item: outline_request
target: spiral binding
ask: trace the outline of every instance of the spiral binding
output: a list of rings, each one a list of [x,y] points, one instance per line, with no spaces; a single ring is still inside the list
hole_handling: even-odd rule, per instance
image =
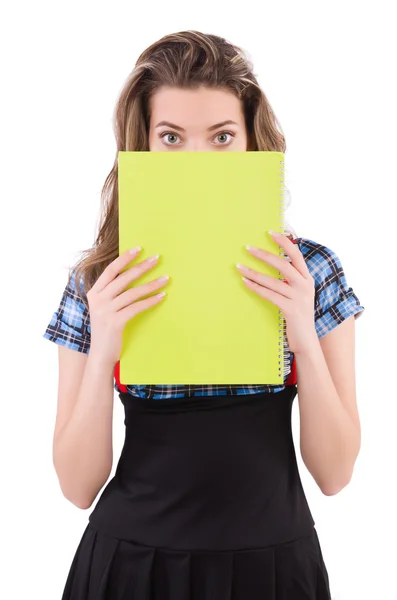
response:
[[[289,372],[289,353],[287,350],[286,321],[281,309],[279,309],[279,340],[278,344],[279,348],[278,367],[279,376],[284,380],[285,375]],[[280,233],[284,234],[284,226],[285,228],[284,220],[285,206],[284,183],[285,171],[284,160],[280,159],[280,229]],[[285,254],[283,248],[279,247],[279,256],[285,259]],[[284,276],[280,273],[279,279],[284,280]]]

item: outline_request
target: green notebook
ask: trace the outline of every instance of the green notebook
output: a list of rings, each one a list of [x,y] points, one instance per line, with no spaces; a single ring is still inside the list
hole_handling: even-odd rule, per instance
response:
[[[285,322],[282,313],[276,305],[262,298],[246,287],[235,264],[239,262],[262,273],[283,279],[279,271],[250,255],[244,246],[253,245],[284,257],[284,250],[266,233],[269,229],[284,233],[284,153],[268,151],[246,152],[133,152],[119,151],[118,156],[119,223],[119,254],[140,244],[143,249],[129,267],[156,253],[160,254],[158,265],[127,287],[140,285],[166,274],[170,276],[164,299],[127,322],[123,334],[120,362],[120,380],[124,385],[177,384],[283,384],[284,338]]]

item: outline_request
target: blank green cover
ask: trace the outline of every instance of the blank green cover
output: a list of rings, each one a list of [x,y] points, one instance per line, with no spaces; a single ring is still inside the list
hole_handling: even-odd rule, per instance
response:
[[[284,153],[268,151],[242,152],[141,152],[119,151],[118,157],[119,225],[119,254],[140,244],[143,249],[139,255],[127,268],[157,253],[161,254],[157,265],[124,289],[151,281],[165,274],[170,276],[170,282],[156,292],[167,291],[164,299],[127,322],[123,334],[120,362],[120,380],[124,385],[143,384],[224,384],[235,385],[258,384],[282,384],[284,352],[283,337],[284,318],[278,307],[246,287],[236,266],[237,261],[264,274],[283,279],[279,271],[251,255],[245,247],[248,243],[284,257],[283,249],[266,232],[270,229],[284,234]]]

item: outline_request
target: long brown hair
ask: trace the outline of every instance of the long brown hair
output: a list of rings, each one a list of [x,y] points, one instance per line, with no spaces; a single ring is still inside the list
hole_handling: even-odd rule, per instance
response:
[[[103,271],[119,254],[118,221],[118,151],[149,151],[150,96],[161,86],[171,86],[185,88],[195,88],[199,86],[218,87],[233,92],[243,103],[249,150],[286,152],[286,143],[281,128],[273,111],[253,72],[252,63],[242,49],[221,37],[196,31],[183,31],[165,36],[142,52],[120,93],[113,113],[113,126],[117,147],[114,164],[105,181],[101,194],[101,210],[97,236],[93,247],[83,251],[83,256],[70,271],[69,278],[75,270],[77,286],[84,302],[88,307],[85,295]],[[83,280],[83,293],[80,285]]]

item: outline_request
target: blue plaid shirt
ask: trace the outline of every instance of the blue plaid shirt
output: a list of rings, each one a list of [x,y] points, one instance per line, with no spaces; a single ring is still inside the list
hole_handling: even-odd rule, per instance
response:
[[[315,283],[315,301],[314,306],[315,328],[320,339],[344,320],[353,315],[357,317],[365,310],[352,288],[348,286],[345,274],[339,258],[335,252],[329,248],[309,239],[299,237],[294,239],[300,249]],[[77,292],[74,274],[64,289],[58,309],[54,313],[42,337],[71,349],[88,354],[91,334],[89,312]],[[253,394],[269,391],[276,393],[285,389],[284,385],[157,385],[150,386],[129,384],[126,388],[131,395],[143,398],[163,399],[195,396],[242,395]],[[285,360],[284,377],[284,384],[290,375],[294,354],[289,350],[286,336],[284,336],[284,356]],[[117,392],[121,392],[115,379],[114,388]]]

